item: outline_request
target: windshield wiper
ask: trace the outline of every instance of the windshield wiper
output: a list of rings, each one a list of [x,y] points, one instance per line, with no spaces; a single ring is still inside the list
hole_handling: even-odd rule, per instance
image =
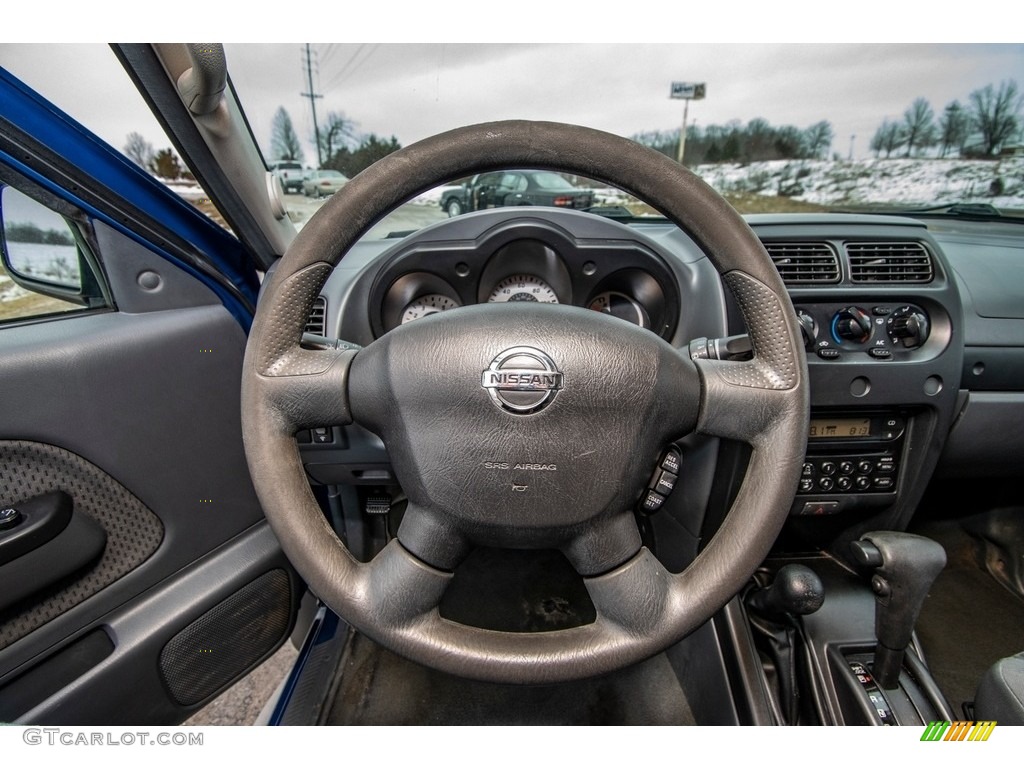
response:
[[[871,210],[871,213],[879,213],[891,215],[936,217],[946,217],[971,220],[986,221],[1004,220],[1009,221],[1017,220],[1017,217],[1007,216],[990,204],[982,203],[953,203],[924,207],[900,209]]]

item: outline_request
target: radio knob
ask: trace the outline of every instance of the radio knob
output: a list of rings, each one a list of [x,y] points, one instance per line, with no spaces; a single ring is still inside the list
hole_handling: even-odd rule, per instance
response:
[[[892,342],[908,349],[913,349],[921,346],[928,338],[930,331],[930,325],[928,317],[922,310],[909,306],[904,306],[894,311],[887,321],[887,329]]]
[[[832,322],[832,330],[837,342],[844,340],[856,343],[863,343],[869,340],[872,332],[872,318],[866,311],[859,307],[848,307],[838,311],[834,316]]]

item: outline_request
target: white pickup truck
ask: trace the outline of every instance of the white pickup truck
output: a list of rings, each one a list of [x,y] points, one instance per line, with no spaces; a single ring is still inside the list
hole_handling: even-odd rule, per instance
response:
[[[273,173],[279,177],[282,187],[286,193],[298,193],[302,191],[303,178],[304,174],[303,168],[300,162],[283,160],[271,163],[269,169]]]

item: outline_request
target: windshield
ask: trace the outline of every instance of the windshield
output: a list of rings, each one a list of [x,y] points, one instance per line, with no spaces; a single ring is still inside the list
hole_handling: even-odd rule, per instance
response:
[[[897,212],[939,206],[951,215],[1020,215],[1024,208],[1024,46],[1019,45],[369,44],[226,44],[230,77],[267,166],[280,177],[289,216],[300,229],[335,190],[304,184],[317,169],[352,178],[379,158],[433,134],[470,124],[510,118],[577,123],[627,137],[685,164],[743,213],[854,211]],[[370,236],[417,229],[444,218],[509,205],[541,205],[587,209],[628,217],[657,216],[657,211],[602,182],[553,172],[516,168],[475,178],[450,179],[412,201],[376,227]],[[117,148],[162,147],[168,143],[136,94],[111,102],[113,92],[131,92],[131,85],[107,46],[77,46],[68,58],[91,80],[62,78],[37,62],[54,60],[67,46],[2,46],[0,62]],[[172,188],[193,198],[206,199],[180,169]]]
[[[1021,129],[1024,47],[1016,45],[754,45],[311,45],[228,45],[227,54],[233,80],[256,136],[269,159],[293,137],[307,167],[333,167],[351,177],[380,156],[432,134],[466,124],[516,118],[574,122],[629,137],[686,164],[744,213],[845,210],[890,211],[962,203],[983,203],[1009,215],[1024,211],[1024,140]],[[394,226],[400,230],[421,227],[427,210],[439,218],[487,207],[520,204],[530,190],[575,188],[592,194],[589,205],[613,205],[635,216],[657,214],[637,200],[592,181],[548,172],[534,173],[528,191],[506,182],[474,188],[472,178],[428,193],[413,202],[423,210]],[[298,226],[308,217],[310,204],[297,194],[287,196]]]

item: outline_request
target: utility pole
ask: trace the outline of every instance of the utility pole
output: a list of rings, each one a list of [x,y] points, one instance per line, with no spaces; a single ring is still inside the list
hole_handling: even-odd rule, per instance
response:
[[[320,168],[324,162],[321,156],[321,145],[315,106],[315,100],[318,98],[323,98],[322,94],[318,94],[314,92],[312,76],[312,58],[310,44],[306,42],[305,47],[305,62],[308,85],[308,92],[299,94],[310,99],[314,129],[317,157],[317,167]]]
[[[853,159],[854,149],[854,145],[856,134],[852,134],[850,138],[850,142],[849,159],[851,162]]]

